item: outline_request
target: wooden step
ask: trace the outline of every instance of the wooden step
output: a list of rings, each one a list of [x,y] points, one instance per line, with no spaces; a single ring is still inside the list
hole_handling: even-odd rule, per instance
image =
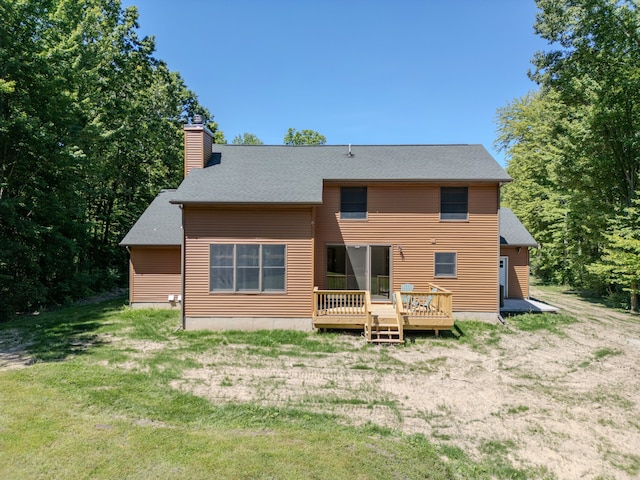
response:
[[[399,339],[388,339],[381,338],[377,339],[372,339],[372,342],[381,343],[403,343],[403,341]]]
[[[365,325],[365,336],[373,343],[403,343],[403,334],[401,326],[400,326],[396,317],[382,317],[375,315],[372,320],[371,328],[371,332],[367,332],[367,328]]]
[[[392,328],[378,329],[373,326],[371,334],[371,341],[378,343],[402,343],[403,341],[400,331],[396,328],[390,327]]]

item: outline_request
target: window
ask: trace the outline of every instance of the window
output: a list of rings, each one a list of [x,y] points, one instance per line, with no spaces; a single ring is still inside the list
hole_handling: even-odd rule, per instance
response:
[[[456,253],[449,253],[435,252],[435,277],[456,277]]]
[[[341,187],[341,202],[340,219],[366,219],[367,213],[367,187]]]
[[[440,193],[441,195],[441,205],[440,216],[441,220],[467,220],[468,216],[468,187],[441,187]]]
[[[285,245],[235,244],[211,244],[210,249],[210,292],[283,292],[285,288]]]

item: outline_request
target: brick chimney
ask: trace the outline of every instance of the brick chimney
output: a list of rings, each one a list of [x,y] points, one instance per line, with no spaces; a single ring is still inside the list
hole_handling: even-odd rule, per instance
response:
[[[212,155],[213,134],[204,124],[204,118],[200,115],[194,115],[193,119],[193,123],[184,125],[184,176],[186,177],[193,168],[204,168]]]

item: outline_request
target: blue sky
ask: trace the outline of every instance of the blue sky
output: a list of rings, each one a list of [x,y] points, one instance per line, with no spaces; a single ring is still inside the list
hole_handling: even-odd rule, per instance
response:
[[[281,144],[288,127],[316,130],[327,137],[327,144],[414,144],[481,143],[502,163],[504,157],[494,150],[496,109],[538,87],[526,77],[534,52],[548,46],[532,32],[536,9],[534,0],[191,0],[123,0],[123,6],[137,5],[141,35],[155,35],[158,57],[166,62],[171,70],[178,71],[203,105],[210,109],[229,142],[238,134],[251,131],[267,144]]]

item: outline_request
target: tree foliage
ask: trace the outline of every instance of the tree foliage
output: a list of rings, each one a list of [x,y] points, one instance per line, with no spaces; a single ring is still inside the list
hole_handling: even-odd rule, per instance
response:
[[[122,9],[119,0],[7,0],[0,3],[0,245],[0,294],[4,300],[0,305],[0,319],[47,304],[59,303],[110,287],[122,280],[126,264],[126,253],[116,245],[161,187],[177,185],[182,161],[182,125],[195,111],[210,116],[184,84],[180,76],[154,57],[153,38],[140,38],[137,33],[137,13],[135,8]]]
[[[245,132],[234,137],[231,144],[246,145],[263,145],[263,143],[256,135],[251,133]]]
[[[638,311],[638,294],[640,290],[640,198],[635,198],[631,206],[627,207],[609,221],[611,227],[606,235],[608,242],[603,251],[603,255],[600,261],[589,267],[593,272],[608,279],[611,283],[621,285],[630,295],[631,310]]]
[[[535,70],[531,76],[544,87],[551,87],[558,91],[563,102],[570,106],[585,107],[588,130],[580,146],[590,162],[582,168],[590,181],[607,187],[601,190],[607,202],[629,206],[636,193],[640,168],[640,139],[637,134],[640,128],[640,14],[634,0],[537,0],[540,9],[535,26],[536,33],[556,46],[555,50],[537,53],[534,59]]]
[[[503,200],[512,207],[543,246],[541,252],[534,252],[532,264],[535,272],[548,281],[569,283],[576,286],[606,288],[609,283],[624,285],[622,278],[616,279],[596,267],[615,240],[621,221],[613,221],[615,214],[635,204],[640,166],[640,17],[636,2],[621,0],[536,0],[539,10],[535,25],[536,32],[550,43],[550,49],[536,54],[533,60],[534,68],[530,75],[540,86],[540,90],[508,105],[498,112],[499,137],[496,144],[506,151],[509,162],[508,171],[515,181],[505,189]]]
[[[289,128],[287,132],[284,137],[283,142],[286,145],[322,145],[326,143],[326,137],[319,133],[312,130],[305,130],[297,131],[293,128]]]

